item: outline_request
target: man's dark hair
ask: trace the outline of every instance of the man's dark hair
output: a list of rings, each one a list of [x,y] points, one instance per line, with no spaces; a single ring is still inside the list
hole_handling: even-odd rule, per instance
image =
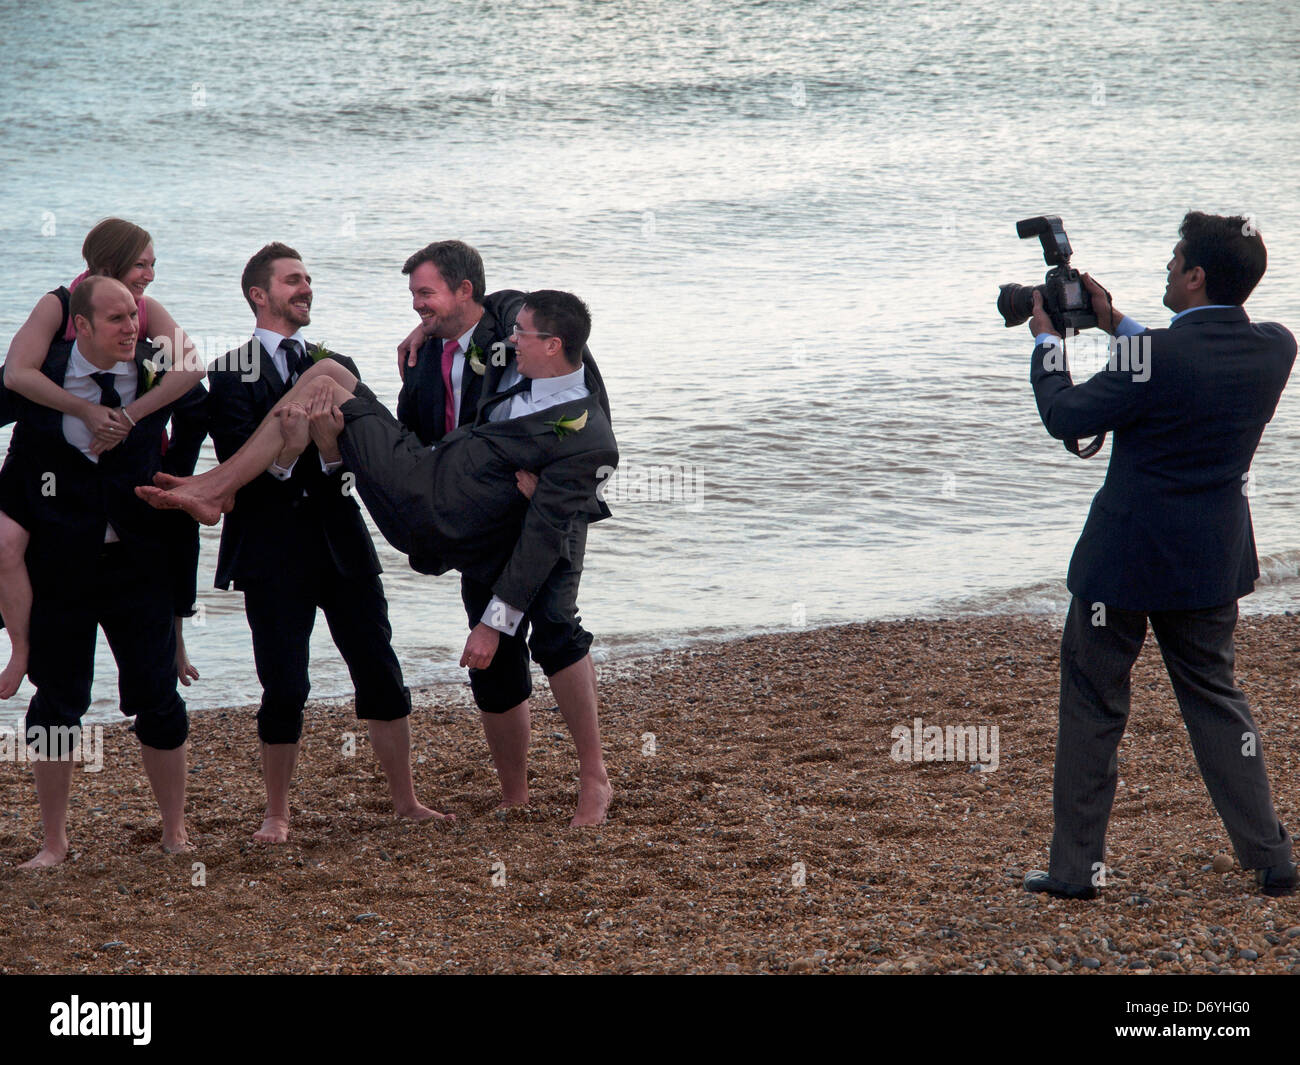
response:
[[[71,292],[69,302],[69,320],[75,324],[76,317],[81,316],[93,325],[93,311],[94,291],[102,283],[113,279],[105,275],[92,274],[82,279]]]
[[[485,273],[482,258],[474,248],[459,240],[445,240],[431,243],[409,257],[404,264],[402,270],[403,275],[409,275],[423,263],[432,262],[448,288],[455,291],[465,279],[471,282],[473,302],[482,304],[485,297]]]
[[[589,310],[583,301],[573,294],[555,290],[538,290],[527,294],[522,307],[531,310],[538,331],[558,336],[562,343],[566,360],[574,368],[580,367],[583,348],[590,335],[591,319]]]
[[[254,286],[268,291],[272,272],[273,261],[286,258],[301,261],[301,257],[297,251],[285,244],[278,242],[272,242],[261,249],[250,258],[243,271],[241,278],[241,287],[247,301],[254,314],[258,311],[257,305],[251,300],[250,291]]]
[[[1206,279],[1205,294],[1211,304],[1242,305],[1265,273],[1267,259],[1265,246],[1251,218],[1237,216],[1223,217],[1190,210],[1184,217],[1179,232],[1184,242],[1183,259],[1185,270],[1198,266],[1204,270]]]

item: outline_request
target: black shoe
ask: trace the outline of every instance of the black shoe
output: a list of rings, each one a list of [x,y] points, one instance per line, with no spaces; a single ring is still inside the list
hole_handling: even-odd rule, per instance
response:
[[[1297,864],[1289,860],[1286,864],[1255,870],[1256,882],[1265,895],[1277,897],[1295,894],[1300,878],[1297,873]]]
[[[1044,871],[1032,870],[1024,878],[1024,890],[1033,893],[1046,893],[1055,897],[1074,900],[1088,900],[1096,898],[1098,894],[1097,888],[1091,885],[1077,885],[1056,880]]]

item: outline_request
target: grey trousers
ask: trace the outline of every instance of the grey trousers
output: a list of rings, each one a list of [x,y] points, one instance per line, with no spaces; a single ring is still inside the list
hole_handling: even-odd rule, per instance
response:
[[[1117,784],[1117,750],[1124,733],[1130,707],[1130,671],[1145,641],[1148,614],[1105,607],[1103,624],[1093,624],[1100,614],[1077,596],[1071,602],[1061,645],[1060,713],[1054,779],[1054,827],[1048,872],[1056,879],[1078,885],[1099,883],[1095,876],[1104,860],[1104,838]],[[1291,838],[1273,809],[1259,736],[1244,696],[1235,686],[1233,634],[1238,614],[1235,602],[1203,610],[1158,612],[1149,615],[1206,787],[1244,869],[1282,865],[1291,858]]]

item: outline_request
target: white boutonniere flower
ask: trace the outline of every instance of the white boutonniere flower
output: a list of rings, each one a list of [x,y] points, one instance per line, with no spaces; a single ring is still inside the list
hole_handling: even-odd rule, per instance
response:
[[[543,423],[554,430],[558,438],[563,438],[567,435],[581,431],[588,422],[588,411],[584,410],[580,415]]]

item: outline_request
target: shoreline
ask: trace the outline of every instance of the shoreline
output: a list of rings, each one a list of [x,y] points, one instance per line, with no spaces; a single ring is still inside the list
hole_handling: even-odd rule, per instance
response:
[[[1053,617],[1003,616],[873,622],[720,641],[599,665],[603,743],[615,792],[609,823],[597,830],[566,827],[576,796],[576,757],[543,682],[534,693],[529,810],[498,814],[495,777],[468,690],[414,690],[413,757],[417,793],[426,804],[457,814],[454,826],[399,824],[349,699],[311,702],[292,796],[293,836],[283,848],[252,844],[263,802],[252,709],[197,711],[192,721],[187,819],[198,853],[170,858],[158,849],[158,820],[133,740],[122,726],[104,727],[104,770],[73,775],[70,859],[54,871],[18,872],[39,845],[39,819],[28,767],[0,764],[0,916],[10,934],[0,944],[0,972],[1136,972],[1300,972],[1300,901],[1259,897],[1245,871],[1210,868],[1230,847],[1202,784],[1153,639],[1134,668],[1133,708],[1107,844],[1112,880],[1096,903],[1068,903],[1022,892],[1023,872],[1044,866],[1050,832],[1059,624]],[[1244,616],[1237,629],[1238,679],[1257,719],[1279,818],[1293,826],[1300,811],[1296,654],[1300,649],[1300,617]],[[999,729],[998,768],[976,773],[972,760],[906,762],[891,756],[895,728],[928,725]]]

